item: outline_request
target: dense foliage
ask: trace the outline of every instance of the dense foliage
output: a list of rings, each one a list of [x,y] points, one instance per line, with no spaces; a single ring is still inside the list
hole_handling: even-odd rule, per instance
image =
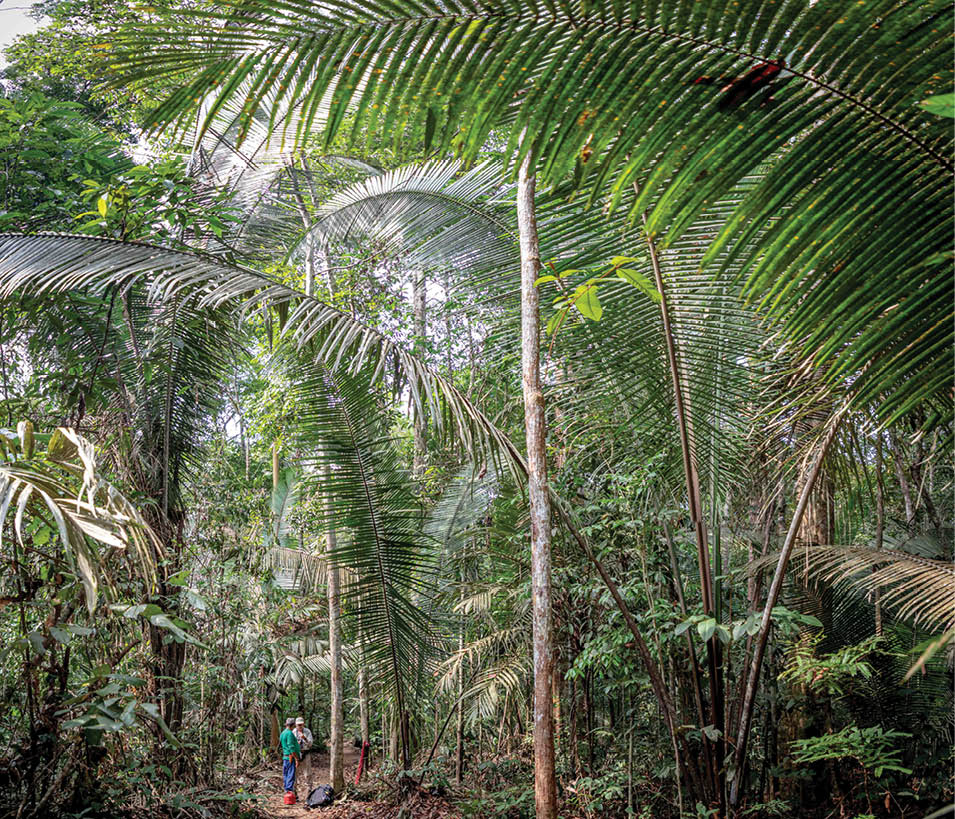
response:
[[[279,720],[301,712],[313,729],[329,779],[341,790],[343,745],[370,743],[372,774],[348,793],[415,816],[427,794],[461,816],[551,817],[545,781],[566,817],[922,817],[953,802],[953,729],[952,190],[951,4],[783,2],[303,2],[131,3],[46,0],[47,25],[8,47],[0,109],[0,816],[272,816],[254,772],[276,763]],[[527,269],[543,321],[537,392],[529,374]],[[546,417],[544,472],[533,454],[533,406]],[[539,260],[528,241],[527,201],[539,232]],[[541,741],[541,718],[553,719],[553,740]]]

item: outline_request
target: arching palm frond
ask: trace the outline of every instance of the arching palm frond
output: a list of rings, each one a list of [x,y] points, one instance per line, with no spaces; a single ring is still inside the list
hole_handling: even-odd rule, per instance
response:
[[[301,113],[294,139],[302,144],[320,119],[327,145],[349,116],[357,133],[394,134],[397,142],[476,156],[495,129],[509,140],[505,155],[517,164],[532,150],[544,181],[555,184],[571,179],[597,201],[609,192],[611,208],[625,203],[635,218],[645,213],[648,232],[662,248],[677,242],[702,211],[760,166],[766,173],[710,242],[707,267],[724,251],[747,272],[750,292],[769,314],[792,321],[785,330],[790,342],[838,378],[854,377],[859,398],[880,395],[882,421],[895,419],[921,401],[930,407],[926,425],[952,418],[952,401],[943,378],[952,341],[950,264],[937,254],[948,253],[953,136],[945,121],[925,113],[915,102],[952,84],[949,44],[953,7],[945,0],[900,5],[894,0],[852,4],[762,0],[657,3],[649,0],[596,4],[580,0],[468,3],[292,2],[238,0],[170,31],[167,22],[140,25],[120,50],[119,71],[127,79],[194,69],[194,80],[156,109],[152,123],[191,122],[197,100],[206,99],[210,115],[229,102],[248,118],[295,109]],[[753,250],[748,239],[768,227],[768,238]]]
[[[480,471],[470,464],[462,468],[446,488],[429,513],[423,528],[424,533],[435,540],[444,553],[454,553],[466,549],[468,543],[486,516],[493,500],[500,493],[499,478],[494,470],[485,466]]]
[[[465,171],[459,162],[433,162],[420,165],[408,165],[370,178],[341,190],[320,206],[311,230],[325,238],[340,242],[373,240],[401,258],[403,265],[412,270],[467,269],[479,266],[483,270],[505,271],[514,268],[516,256],[515,238],[510,214],[496,198],[505,187],[500,168],[495,164],[483,163]]]
[[[532,675],[529,640],[530,628],[530,611],[526,609],[517,613],[517,622],[512,626],[496,629],[491,633],[467,643],[455,652],[441,665],[438,687],[445,692],[453,691],[461,674],[471,682],[463,692],[465,702],[469,702],[470,721],[491,717],[498,710],[502,696],[508,693],[517,697]],[[466,672],[468,668],[473,669],[470,675]]]
[[[326,582],[327,561],[324,555],[318,554],[299,548],[272,546],[268,551],[269,562],[278,584],[284,588],[295,589],[312,589]]]
[[[0,234],[0,297],[22,292],[59,293],[79,289],[101,294],[111,288],[122,291],[138,283],[150,300],[178,301],[194,310],[232,305],[249,309],[263,304],[278,307],[297,303],[284,332],[301,347],[320,337],[316,358],[333,370],[355,373],[371,362],[376,376],[386,365],[397,366],[409,386],[414,404],[422,413],[427,409],[439,429],[453,431],[459,443],[471,453],[483,450],[506,463],[518,475],[525,473],[522,457],[506,436],[453,384],[381,332],[324,303],[253,270],[232,265],[198,254],[176,251],[144,243],[55,234],[34,236]]]
[[[349,569],[353,577],[344,587],[345,611],[355,621],[358,643],[363,646],[362,657],[370,680],[380,681],[401,710],[407,707],[408,676],[422,658],[432,655],[435,637],[421,604],[431,592],[436,562],[420,533],[423,515],[389,433],[390,424],[367,380],[332,372],[319,365],[305,365],[305,373],[296,378],[293,385],[299,407],[300,443],[308,469],[304,471],[303,492],[315,492],[333,499],[326,509],[325,525],[350,536],[339,538],[336,547],[325,556],[334,565]]]
[[[889,549],[812,545],[807,548],[809,575],[830,583],[846,582],[861,590],[879,591],[882,605],[895,612],[900,618],[927,629],[940,632],[951,628],[955,622],[955,570],[950,562],[922,557],[912,553]]]

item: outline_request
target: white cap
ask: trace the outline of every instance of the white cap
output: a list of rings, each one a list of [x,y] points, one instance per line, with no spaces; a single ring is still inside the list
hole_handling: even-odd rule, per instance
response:
[[[298,717],[295,721],[297,725],[298,724],[304,725],[305,721],[303,717]]]

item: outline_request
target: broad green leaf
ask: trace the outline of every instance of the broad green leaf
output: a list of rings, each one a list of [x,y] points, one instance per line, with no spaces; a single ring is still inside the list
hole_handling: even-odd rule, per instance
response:
[[[706,735],[707,738],[714,742],[720,739],[723,733],[713,725],[707,725],[702,728],[702,732]]]
[[[644,275],[638,271],[626,268],[619,268],[617,271],[618,278],[636,287],[650,297],[653,302],[659,304],[662,300],[659,292],[653,283]]]
[[[602,316],[603,311],[596,292],[596,285],[590,284],[583,284],[576,289],[573,302],[578,311],[586,318],[599,322]]]
[[[705,642],[711,639],[716,631],[718,625],[714,618],[707,618],[697,623],[697,630],[702,640]]]
[[[176,586],[184,586],[188,581],[190,570],[184,569],[168,578],[167,583]]]
[[[955,118],[955,93],[946,94],[933,96],[922,100],[919,104],[925,111],[940,116],[951,118]]]

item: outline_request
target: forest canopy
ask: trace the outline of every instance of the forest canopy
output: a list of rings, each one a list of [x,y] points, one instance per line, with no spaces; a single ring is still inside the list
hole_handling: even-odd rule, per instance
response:
[[[313,785],[331,786],[329,817],[717,817],[924,817],[955,811],[953,487],[953,4],[949,2],[781,0],[388,0],[44,1],[31,6],[38,25],[5,48],[0,99],[0,817],[298,817]],[[313,738],[291,744],[297,716]]]

